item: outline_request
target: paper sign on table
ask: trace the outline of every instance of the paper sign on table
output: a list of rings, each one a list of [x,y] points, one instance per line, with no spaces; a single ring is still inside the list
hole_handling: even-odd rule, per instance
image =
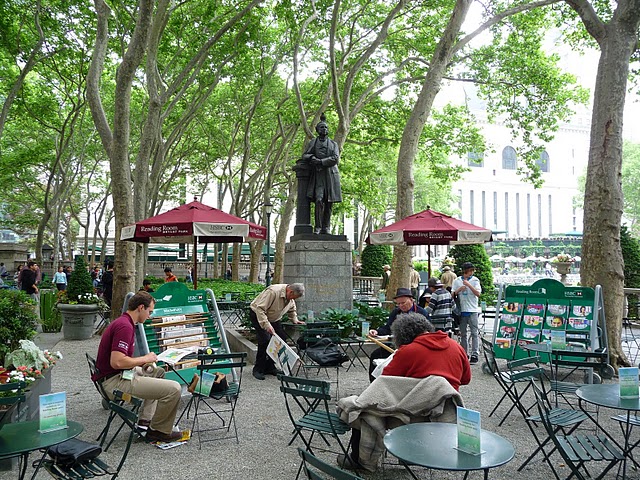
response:
[[[552,348],[559,350],[567,348],[566,330],[551,330],[550,334],[551,344]]]
[[[50,394],[40,395],[39,400],[39,430],[41,433],[63,429],[67,428],[66,403],[66,392],[59,392]]]
[[[482,453],[481,448],[481,421],[480,412],[457,406],[457,422],[458,440],[457,449],[471,454],[478,455]]]
[[[639,398],[639,367],[619,367],[620,398]]]

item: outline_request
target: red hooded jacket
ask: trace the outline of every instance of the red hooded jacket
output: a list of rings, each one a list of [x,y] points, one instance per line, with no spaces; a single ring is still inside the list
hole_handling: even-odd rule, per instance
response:
[[[468,385],[471,379],[471,370],[468,358],[461,346],[442,331],[432,333],[427,333],[417,336],[412,343],[400,347],[396,352],[391,362],[383,370],[382,375],[422,378],[432,375],[443,376],[457,391],[461,385]]]

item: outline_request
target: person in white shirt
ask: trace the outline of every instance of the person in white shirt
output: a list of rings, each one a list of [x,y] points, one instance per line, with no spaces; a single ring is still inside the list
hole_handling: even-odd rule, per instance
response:
[[[479,359],[479,341],[478,318],[478,299],[482,291],[481,285],[479,279],[473,275],[475,268],[473,264],[469,262],[465,262],[462,266],[462,275],[454,280],[452,287],[452,294],[454,298],[460,306],[460,323],[461,345],[468,354],[467,327],[470,327],[471,341],[471,348],[470,363],[473,364],[477,363]]]
[[[65,273],[63,271],[63,267],[59,265],[58,270],[54,275],[53,278],[53,282],[56,286],[59,291],[66,290],[67,286],[67,277]]]

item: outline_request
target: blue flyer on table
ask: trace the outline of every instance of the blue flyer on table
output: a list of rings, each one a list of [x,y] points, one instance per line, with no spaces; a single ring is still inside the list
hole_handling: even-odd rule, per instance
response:
[[[483,453],[481,449],[481,421],[480,412],[457,406],[457,420],[458,440],[457,449],[474,455],[479,455]]]
[[[39,431],[42,433],[67,428],[66,403],[66,392],[60,392],[44,395],[40,395],[39,400]]]
[[[620,398],[639,398],[639,367],[619,367]]]

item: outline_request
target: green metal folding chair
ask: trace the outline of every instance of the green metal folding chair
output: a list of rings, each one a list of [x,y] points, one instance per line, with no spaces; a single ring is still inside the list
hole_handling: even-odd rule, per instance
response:
[[[61,480],[70,480],[89,479],[97,477],[111,478],[112,480],[117,478],[127,458],[133,440],[137,433],[135,428],[139,419],[138,412],[132,410],[112,401],[109,405],[110,411],[121,418],[125,424],[129,427],[129,434],[126,446],[123,451],[120,461],[116,468],[111,467],[103,461],[99,457],[70,466],[61,465],[51,458],[43,459],[40,466],[44,468],[53,478]]]
[[[350,426],[341,420],[337,414],[333,413],[334,407],[328,407],[331,396],[329,392],[330,387],[328,382],[292,376],[278,375],[281,385],[280,389],[284,396],[286,408],[294,429],[294,433],[288,445],[292,444],[295,439],[299,437],[305,445],[307,451],[314,455],[313,439],[317,433],[326,444],[322,448],[315,446],[317,450],[344,454],[346,458],[350,442],[345,446],[340,437],[351,430]],[[332,437],[339,445],[339,451],[328,449],[331,445],[328,438]]]
[[[609,471],[624,459],[624,455],[615,444],[603,434],[588,434],[566,435],[560,434],[551,422],[550,411],[541,388],[536,384],[535,380],[531,380],[533,389],[536,399],[540,420],[564,461],[569,467],[572,473],[565,478],[569,479],[575,476],[578,480],[595,479],[605,478]],[[604,463],[605,467],[598,476],[592,476],[585,467],[593,462]],[[552,462],[548,463],[557,479],[559,477]]]
[[[329,479],[342,480],[365,480],[356,475],[329,464],[319,459],[310,453],[301,448],[298,448],[298,452],[302,459],[302,470],[306,478],[313,480],[325,480]]]
[[[208,441],[235,438],[237,443],[239,443],[235,414],[236,405],[240,394],[243,369],[246,365],[247,352],[211,354],[199,353],[197,357],[201,364],[196,367],[199,373],[201,382],[205,373],[210,373],[219,371],[231,373],[227,375],[227,388],[221,391],[206,393],[200,388],[200,383],[192,393],[192,397],[176,422],[177,425],[186,412],[187,419],[193,410],[192,434],[197,433],[200,447],[203,441]],[[211,415],[217,418],[220,424],[209,428],[205,425],[201,426],[200,421],[204,421],[203,416]],[[201,433],[224,430],[229,435],[202,440]],[[234,432],[229,432],[233,425]]]

